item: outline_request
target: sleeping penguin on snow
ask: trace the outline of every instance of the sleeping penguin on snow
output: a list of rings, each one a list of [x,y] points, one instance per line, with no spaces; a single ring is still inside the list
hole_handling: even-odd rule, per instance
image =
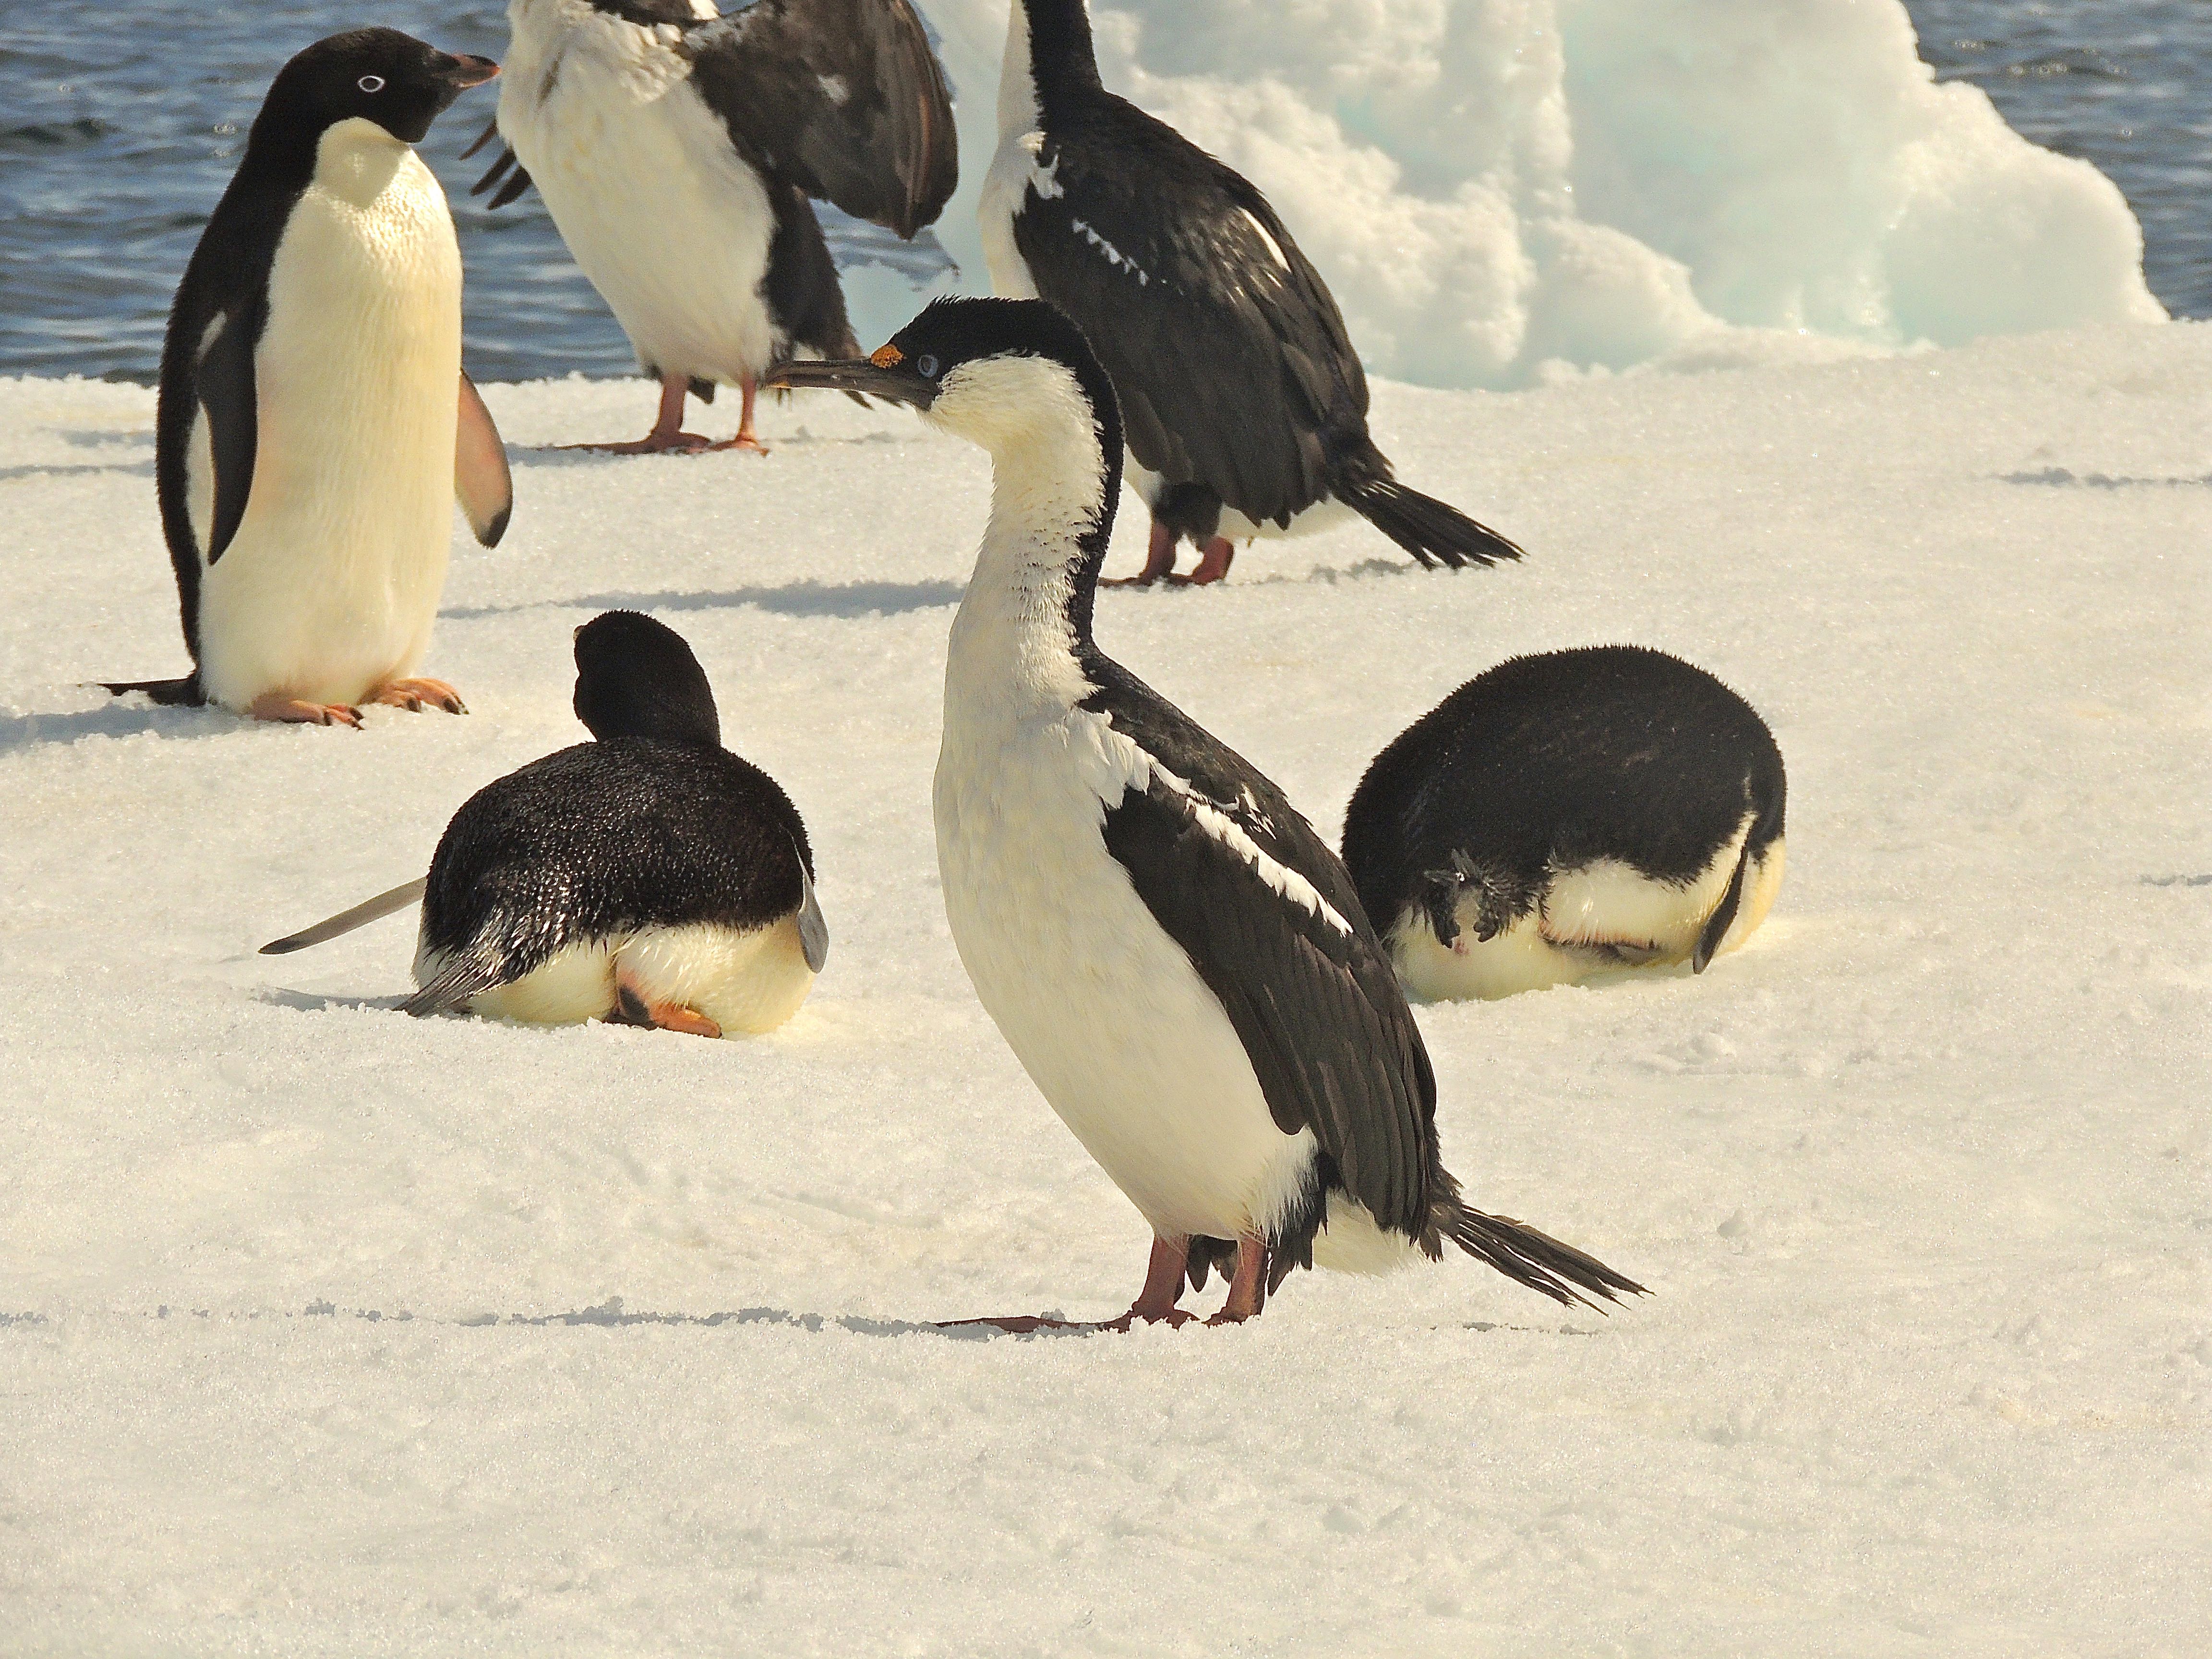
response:
[[[200,239],[174,299],[163,351],[157,412],[156,489],[193,671],[182,679],[107,684],[169,704],[212,702],[259,720],[359,726],[362,703],[465,712],[453,686],[419,676],[446,574],[455,494],[483,545],[499,542],[512,509],[508,463],[489,414],[460,366],[462,270],[452,220],[441,186],[412,148],[460,93],[500,73],[488,58],[448,55],[391,28],[365,28],[319,40],[283,65],[253,123],[240,165]]]
[[[799,813],[770,777],[721,747],[718,715],[708,679],[682,637],[637,612],[609,611],[577,630],[575,712],[596,738],[539,759],[479,791],[458,811],[440,842],[428,875],[262,949],[278,955],[325,941],[417,901],[423,906],[414,973],[419,990],[404,1006],[416,1016],[457,1010],[541,1024],[599,1018],[709,1036],[769,1031],[795,1013],[827,959],[828,930],[814,895],[811,852]]]
[[[1696,972],[1756,930],[1771,906],[1784,873],[1785,778],[1781,754],[1766,725],[1743,699],[1707,672],[1660,651],[1615,645],[1513,658],[1468,682],[1390,743],[1374,761],[1347,807],[1342,854],[1362,904],[1387,943],[1401,981],[1424,1000],[1490,999],[1583,980],[1601,971],[1688,962]]]

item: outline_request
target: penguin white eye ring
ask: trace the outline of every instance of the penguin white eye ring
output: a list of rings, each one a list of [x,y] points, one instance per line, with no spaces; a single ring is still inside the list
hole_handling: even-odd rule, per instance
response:
[[[372,74],[360,77],[356,84],[362,92],[373,94],[381,91],[386,84],[384,77]]]

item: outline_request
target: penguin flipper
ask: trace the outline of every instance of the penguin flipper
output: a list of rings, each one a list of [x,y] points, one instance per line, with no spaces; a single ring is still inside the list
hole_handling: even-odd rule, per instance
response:
[[[1718,949],[1738,911],[1749,850],[1747,840],[1723,897],[1705,924],[1692,957],[1692,972],[1702,973]]]
[[[208,423],[214,474],[213,521],[204,532],[204,561],[210,568],[228,548],[245,515],[253,478],[258,446],[258,420],[253,337],[257,331],[243,313],[232,312],[198,362],[194,371],[194,393]]]
[[[455,493],[478,543],[486,547],[497,546],[508,524],[513,507],[512,477],[505,447],[489,412],[465,370],[459,376],[455,467]]]
[[[319,945],[418,902],[426,890],[427,878],[418,878],[374,897],[294,934],[261,946],[259,954],[281,955]]]
[[[496,954],[480,939],[453,954],[439,974],[401,1005],[403,1012],[419,1018],[462,1010],[475,998],[519,975],[502,971]]]
[[[802,884],[802,903],[798,916],[798,925],[805,961],[811,972],[818,975],[826,964],[830,945],[830,932],[817,898],[813,883],[802,860],[800,866]]]

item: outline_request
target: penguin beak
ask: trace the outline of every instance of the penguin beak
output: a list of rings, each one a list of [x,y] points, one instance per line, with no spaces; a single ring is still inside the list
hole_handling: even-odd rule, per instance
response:
[[[456,93],[487,82],[501,73],[499,64],[489,59],[473,55],[461,54],[452,58],[453,67],[445,71],[445,79]]]
[[[902,366],[864,359],[848,361],[792,360],[769,367],[760,384],[772,389],[825,388],[868,395],[922,410],[929,410],[939,392],[937,383]]]

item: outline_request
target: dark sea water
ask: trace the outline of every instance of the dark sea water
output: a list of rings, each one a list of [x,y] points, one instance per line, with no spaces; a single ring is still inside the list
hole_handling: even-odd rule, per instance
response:
[[[155,372],[167,304],[209,211],[224,187],[269,77],[292,50],[371,16],[453,51],[502,56],[507,40],[503,3],[423,0],[234,1],[135,0],[103,10],[0,0],[0,374],[82,374],[149,382]],[[2175,315],[2212,315],[2212,0],[1908,0],[1927,58],[1944,78],[1966,78],[1985,88],[2013,125],[2038,143],[2094,161],[2124,191],[2145,228],[2148,283]],[[635,372],[625,338],[566,253],[535,195],[492,214],[465,195],[486,158],[458,159],[495,106],[495,87],[465,94],[421,148],[451,196],[468,262],[466,363],[480,380]],[[825,212],[825,224],[839,252],[929,264],[936,256]]]

